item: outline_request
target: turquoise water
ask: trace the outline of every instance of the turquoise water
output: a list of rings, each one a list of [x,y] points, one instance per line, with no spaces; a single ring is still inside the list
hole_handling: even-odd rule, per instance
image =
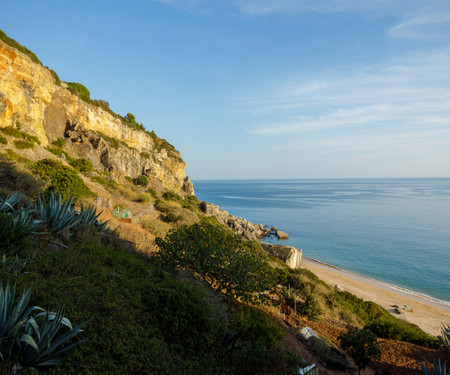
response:
[[[290,235],[290,239],[278,242],[302,249],[304,256],[383,282],[397,286],[410,292],[441,300],[450,306],[450,178],[440,179],[353,179],[331,180],[285,180],[193,181],[197,198],[219,205],[231,214],[245,218],[249,221],[277,227]]]

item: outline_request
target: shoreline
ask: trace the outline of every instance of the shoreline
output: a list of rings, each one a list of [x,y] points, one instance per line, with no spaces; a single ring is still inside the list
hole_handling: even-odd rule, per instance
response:
[[[307,257],[303,257],[301,267],[308,269],[314,273],[323,281],[332,286],[336,285],[341,289],[346,290],[366,301],[373,301],[386,309],[394,316],[398,318],[417,325],[426,332],[434,336],[440,335],[442,324],[450,324],[450,306],[427,298],[423,296],[411,294],[395,286],[365,277]],[[402,314],[395,314],[395,306],[401,307],[405,305],[411,307],[414,311],[402,311]]]

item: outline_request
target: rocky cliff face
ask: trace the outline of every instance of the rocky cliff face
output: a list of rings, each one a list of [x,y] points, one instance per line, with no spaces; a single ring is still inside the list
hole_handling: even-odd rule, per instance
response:
[[[56,84],[55,79],[48,69],[34,62],[26,55],[0,41],[0,127],[20,125],[22,130],[39,137],[43,147],[59,138],[65,138],[70,141],[69,146],[77,156],[91,159],[96,167],[118,175],[136,177],[143,173],[158,180],[164,188],[178,192],[187,193],[183,189],[185,164],[177,151],[170,152],[166,149],[159,147],[147,133],[129,127],[116,117],[100,108],[87,103],[71,93],[65,88]],[[119,144],[112,145],[107,141],[108,137],[118,139]]]

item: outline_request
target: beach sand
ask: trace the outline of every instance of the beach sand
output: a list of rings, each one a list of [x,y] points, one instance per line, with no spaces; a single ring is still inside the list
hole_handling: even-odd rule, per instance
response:
[[[301,267],[309,270],[316,274],[323,281],[332,286],[337,285],[341,290],[346,290],[366,301],[372,301],[382,306],[398,318],[416,324],[424,331],[434,336],[440,335],[442,324],[450,324],[450,306],[448,306],[430,301],[424,298],[407,294],[390,287],[369,279],[307,258],[303,258]],[[400,307],[401,314],[396,314],[394,305]],[[412,311],[405,311],[404,304],[412,309]]]

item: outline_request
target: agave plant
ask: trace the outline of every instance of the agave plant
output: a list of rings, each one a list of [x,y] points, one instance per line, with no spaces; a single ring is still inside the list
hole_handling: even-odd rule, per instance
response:
[[[450,370],[447,374],[446,369],[446,363],[445,361],[442,367],[440,357],[437,362],[435,358],[434,361],[434,375],[450,375]],[[425,359],[422,363],[421,361],[422,370],[424,375],[433,375],[427,364],[426,360]]]
[[[69,320],[63,316],[63,308],[59,307],[56,313],[48,312],[38,306],[34,306],[26,310],[31,294],[31,288],[23,293],[15,304],[15,286],[12,292],[9,283],[4,289],[0,283],[0,360],[15,363],[11,372],[15,373],[24,368],[29,368],[33,369],[57,365],[65,359],[67,352],[85,341],[80,341],[66,346],[67,342],[82,332],[82,327],[89,322],[87,320],[78,326],[73,328]],[[37,311],[35,317],[31,314]],[[62,332],[65,328],[67,328],[66,332]]]
[[[443,335],[439,336],[438,337],[442,344],[443,346],[444,344],[445,348],[450,349],[450,325],[444,326],[446,325],[443,325],[441,330],[442,334]]]
[[[16,304],[15,301],[15,297],[16,287],[11,292],[9,281],[4,289],[2,283],[0,283],[0,355],[3,355],[4,348],[3,347],[3,343],[7,341],[8,338],[14,337],[21,327],[27,320],[32,312],[37,310],[44,311],[43,309],[37,306],[34,306],[26,310],[31,294],[31,287],[25,292],[23,292]]]
[[[83,205],[81,205],[81,209],[77,212],[81,221],[79,225],[80,228],[88,226],[94,226],[97,231],[101,233],[107,233],[111,231],[107,226],[110,220],[103,222],[97,218],[102,214],[101,210],[98,214],[96,210],[93,206],[89,206],[85,209]]]
[[[47,201],[39,195],[35,207],[41,221],[49,232],[62,234],[63,233],[69,234],[71,229],[79,225],[82,220],[75,210],[72,204],[72,197],[65,201],[62,201],[62,197],[60,191],[57,196],[52,190]]]
[[[24,270],[26,264],[28,259],[21,261],[18,255],[16,255],[11,261],[11,258],[6,256],[4,253],[0,264],[2,269],[6,270],[6,271],[14,276],[16,276]],[[36,255],[36,251],[32,256],[33,260],[34,259]]]
[[[3,197],[0,197],[0,212],[6,213],[10,212],[14,212],[14,208],[13,207],[22,199],[23,195],[24,194],[15,193],[10,196]]]
[[[73,328],[71,322],[63,316],[63,308],[61,305],[56,313],[52,313],[46,312],[37,314],[36,317],[32,317],[27,320],[24,326],[24,331],[19,340],[19,348],[18,363],[14,366],[13,370],[19,370],[23,368],[29,368],[33,369],[45,367],[54,366],[64,361],[68,352],[86,340],[79,341],[64,347],[67,342],[83,331],[81,328],[88,323],[88,320]],[[64,334],[60,332],[63,327],[69,328]],[[39,326],[36,322],[43,318],[43,323]]]

